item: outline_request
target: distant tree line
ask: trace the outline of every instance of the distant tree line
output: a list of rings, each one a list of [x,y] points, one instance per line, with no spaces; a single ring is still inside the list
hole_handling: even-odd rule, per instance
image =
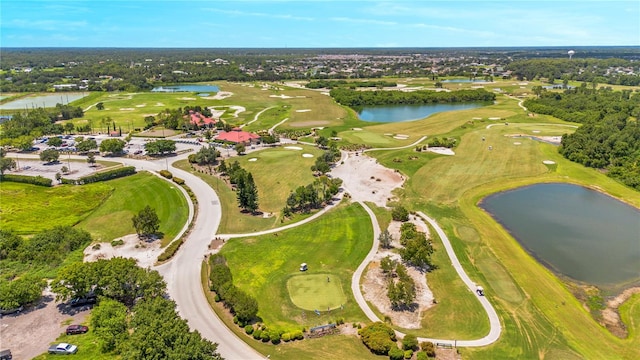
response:
[[[559,93],[541,91],[539,98],[526,100],[523,104],[531,111],[538,113],[551,115],[564,120],[582,123],[583,125],[572,134],[564,135],[558,151],[566,158],[586,166],[606,170],[607,175],[618,180],[631,187],[640,190],[640,126],[638,122],[640,115],[640,94],[633,93],[629,90],[613,91],[609,88],[589,89],[586,85]]]
[[[635,86],[640,85],[640,77],[637,72],[637,61],[628,60],[617,58],[602,59],[588,58],[575,58],[571,59],[565,58],[563,59],[539,59],[519,60],[512,62],[506,66],[507,69],[513,71],[513,75],[519,80],[547,79],[551,84],[555,80],[571,80],[592,83],[602,83],[620,85]],[[612,72],[611,68],[619,68],[636,69],[630,73],[618,72]]]
[[[495,100],[495,94],[482,89],[464,90],[445,92],[422,90],[412,92],[394,91],[360,91],[344,88],[335,88],[330,91],[330,95],[340,104],[357,109],[363,106],[384,105],[401,105],[418,104],[441,103],[472,102],[486,102]]]
[[[63,125],[55,122],[59,120],[66,120],[83,116],[83,112],[81,108],[67,105],[57,104],[55,108],[49,109],[37,108],[30,110],[16,112],[13,117],[1,124],[0,141],[0,145],[8,145],[16,147],[23,150],[28,150],[32,145],[34,139],[43,135],[63,134],[65,131],[70,132],[74,130],[73,124],[69,123]]]

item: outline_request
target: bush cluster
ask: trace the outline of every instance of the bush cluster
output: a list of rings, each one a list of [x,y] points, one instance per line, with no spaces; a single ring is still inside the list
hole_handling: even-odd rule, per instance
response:
[[[179,185],[183,185],[185,184],[185,180],[180,178],[174,177],[172,179],[174,183],[178,184]]]
[[[52,180],[41,176],[31,176],[11,174],[5,174],[0,177],[0,182],[6,181],[10,182],[14,182],[31,184],[39,186],[52,187]]]
[[[171,179],[173,176],[171,172],[167,170],[160,170],[159,173],[162,176],[168,179]]]
[[[209,260],[210,270],[209,279],[210,277],[210,289],[215,292],[224,303],[237,318],[237,323],[240,327],[244,327],[246,323],[252,320],[256,317],[258,310],[258,305],[257,300],[245,292],[233,285],[233,279],[229,267],[227,266],[225,258],[222,255],[216,254],[211,256]]]
[[[184,238],[182,236],[181,238],[171,243],[163,252],[163,253],[158,256],[158,261],[164,261],[170,259],[177,251],[184,242]]]
[[[136,173],[135,167],[131,166],[128,166],[102,172],[99,172],[94,174],[79,178],[74,184],[85,184],[99,182],[127,176],[132,175]]]
[[[381,322],[376,322],[363,328],[358,332],[364,344],[374,353],[380,355],[388,355],[391,349],[397,349],[395,331],[387,325]]]

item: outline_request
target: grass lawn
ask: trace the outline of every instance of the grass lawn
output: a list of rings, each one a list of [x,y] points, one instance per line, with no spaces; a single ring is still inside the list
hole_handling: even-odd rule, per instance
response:
[[[343,286],[340,281],[340,278],[331,274],[312,274],[302,273],[302,274],[290,277],[287,283],[287,287],[292,303],[302,309],[313,311],[315,310],[336,309],[346,302],[346,297],[343,291]]]
[[[258,301],[260,310],[258,314],[269,327],[286,330],[292,330],[324,324],[343,317],[346,322],[362,321],[366,319],[356,303],[350,290],[351,276],[370,248],[373,234],[368,215],[358,204],[342,204],[317,220],[305,225],[274,234],[248,238],[230,239],[220,253],[225,256],[232,272],[235,285],[254,296]],[[338,279],[346,298],[344,309],[334,310],[329,313],[324,309],[319,317],[312,311],[304,310],[294,304],[290,299],[287,283],[291,277],[300,277],[299,266],[304,262],[308,264],[309,269],[306,275],[322,274],[325,280],[327,275]]]
[[[88,216],[106,200],[110,197],[114,190],[113,186],[106,182],[90,184],[83,186],[63,185],[52,187],[45,187],[21,183],[3,182],[0,185],[0,197],[2,201],[2,215],[0,219],[0,226],[4,229],[10,229],[20,234],[32,234],[58,226],[72,226],[80,222]]]
[[[272,148],[250,153],[241,157],[230,159],[227,164],[237,160],[242,167],[252,174],[258,190],[259,209],[266,212],[279,214],[286,204],[286,200],[290,193],[298,187],[307,185],[315,181],[310,167],[316,163],[316,158],[322,155],[323,151],[315,147],[303,145],[295,145],[303,150],[295,150],[284,147]],[[314,157],[303,157],[302,154],[310,154]]]
[[[187,221],[188,213],[187,203],[181,191],[175,185],[147,172],[141,172],[135,175],[110,181],[106,183],[114,189],[112,195],[98,208],[81,222],[77,226],[90,232],[95,241],[109,241],[128,234],[135,233],[131,218],[147,205],[155,209],[160,221],[160,232],[164,234],[162,245],[167,245],[179,232]]]

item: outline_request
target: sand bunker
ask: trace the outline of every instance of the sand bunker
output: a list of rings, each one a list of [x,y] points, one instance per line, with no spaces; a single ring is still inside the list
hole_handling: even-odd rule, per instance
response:
[[[555,161],[549,160],[543,160],[543,164],[550,165],[556,164]]]
[[[431,147],[427,148],[427,152],[428,151],[443,155],[455,155],[455,152],[452,150],[448,148],[442,147]]]
[[[139,108],[146,107],[146,104],[138,104],[140,105],[135,105],[135,107]]]
[[[165,104],[161,102],[157,102],[156,105],[157,106],[165,106]]]
[[[301,157],[310,158],[315,157],[311,154],[305,153],[301,155],[303,156]]]
[[[473,117],[472,120],[480,120],[483,118],[477,117]]]
[[[499,120],[502,118],[498,117],[490,117],[487,119],[492,120]]]
[[[310,109],[303,109],[299,110],[296,110],[296,112],[301,113],[305,112],[309,112],[312,110]]]
[[[151,241],[151,242],[140,240],[136,234],[131,234],[115,240],[122,240],[124,245],[112,246],[110,242],[105,242],[99,243],[99,248],[94,248],[95,244],[88,246],[84,251],[84,260],[90,262],[100,259],[110,259],[114,257],[132,258],[136,260],[139,266],[145,268],[153,266],[158,256],[163,250],[160,246],[160,240]]]
[[[521,145],[521,142],[515,142],[512,144],[517,145]]]
[[[136,109],[132,108],[121,108],[118,110],[123,111],[132,111]]]
[[[247,160],[250,162],[254,162],[258,160],[257,158],[251,158]]]
[[[275,98],[288,99],[293,98],[292,96],[288,96],[283,94],[279,95],[270,95],[269,97]]]
[[[286,146],[283,148],[293,150],[302,150],[302,148],[301,147],[293,146]]]
[[[533,130],[532,133],[540,133],[540,130]]]
[[[401,134],[395,134],[397,135],[393,136],[394,139],[405,140],[409,138],[409,135]]]
[[[363,129],[361,128],[352,128],[352,130],[356,131],[360,131]]]

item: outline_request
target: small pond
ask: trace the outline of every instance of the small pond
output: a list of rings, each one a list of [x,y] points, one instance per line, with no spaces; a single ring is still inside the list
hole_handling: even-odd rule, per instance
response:
[[[358,113],[360,120],[371,122],[399,122],[417,120],[425,118],[433,114],[441,112],[472,109],[484,106],[484,103],[448,103],[444,104],[432,104],[410,105],[397,105],[375,106],[364,106],[362,110]]]
[[[618,290],[625,285],[640,281],[640,210],[604,194],[577,185],[552,183],[533,185],[495,194],[487,197],[481,202],[480,206],[502,224],[526,250],[554,272],[572,279],[611,290]]]
[[[87,93],[59,93],[47,95],[34,96],[26,97],[19,99],[0,105],[0,109],[4,110],[27,109],[42,107],[48,108],[49,107],[55,107],[56,104],[60,103],[65,105],[89,95],[88,91]]]
[[[182,85],[162,86],[156,87],[151,90],[153,92],[195,92],[199,93],[212,92],[219,92],[219,87],[213,85],[184,84],[186,85]]]

